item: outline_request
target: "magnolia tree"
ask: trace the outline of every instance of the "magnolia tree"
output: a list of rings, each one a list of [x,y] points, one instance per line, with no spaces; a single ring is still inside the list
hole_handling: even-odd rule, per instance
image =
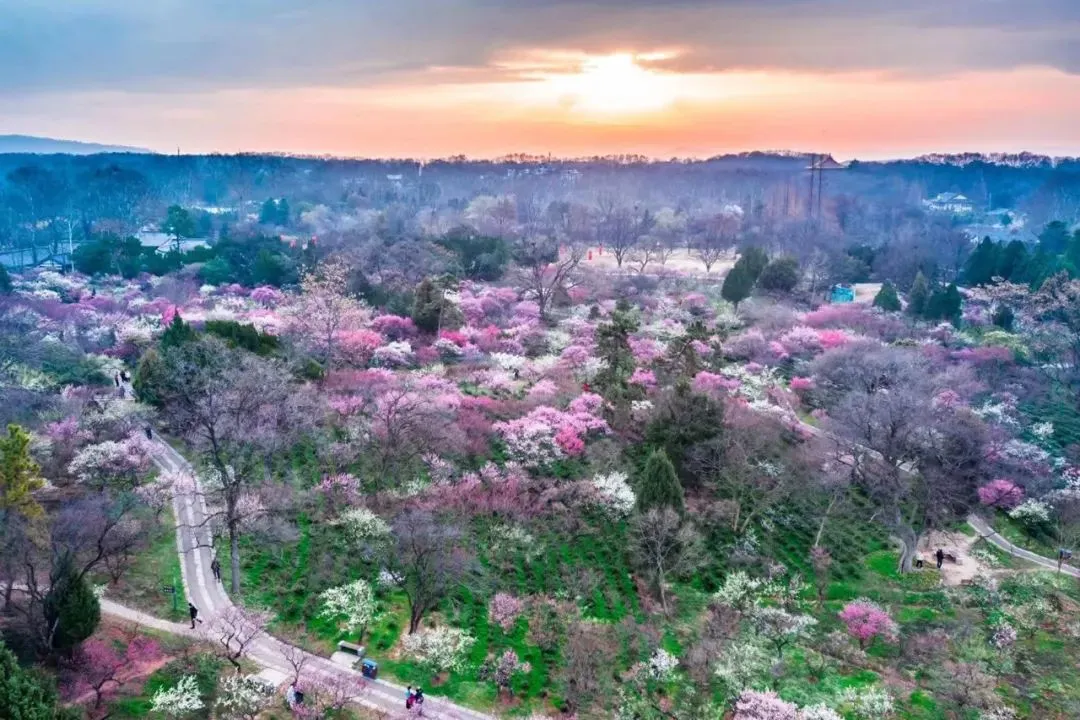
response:
[[[462,630],[446,626],[424,630],[405,636],[402,641],[404,652],[435,674],[447,671],[456,671],[462,668],[469,650],[475,642],[474,638]]]
[[[331,620],[343,619],[346,630],[351,633],[359,629],[359,641],[363,638],[366,628],[374,618],[377,606],[371,586],[365,580],[357,580],[351,583],[326,590],[319,596],[322,604],[321,617]]]
[[[204,708],[196,678],[192,675],[188,675],[181,678],[179,682],[171,688],[160,688],[151,699],[151,708],[153,712],[161,714],[168,718],[184,718]]]

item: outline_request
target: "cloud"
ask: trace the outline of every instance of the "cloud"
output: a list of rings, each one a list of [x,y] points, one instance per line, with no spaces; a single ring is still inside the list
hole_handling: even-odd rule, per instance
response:
[[[431,81],[428,68],[454,68],[479,82],[506,75],[505,59],[536,48],[594,52],[680,50],[675,58],[656,62],[665,69],[700,72],[738,68],[775,68],[811,71],[881,70],[905,74],[934,74],[1040,65],[1080,74],[1080,1],[1067,0],[734,0],[322,0],[5,0],[0,3],[0,97],[45,92],[92,90],[154,92],[324,86],[359,87],[382,83]]]

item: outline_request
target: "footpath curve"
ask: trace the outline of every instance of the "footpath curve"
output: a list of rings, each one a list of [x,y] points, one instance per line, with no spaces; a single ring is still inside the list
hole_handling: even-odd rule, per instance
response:
[[[1013,544],[992,529],[984,519],[973,514],[968,516],[967,523],[972,528],[984,539],[1013,556],[1017,557],[1051,571],[1058,571],[1057,561],[1034,553]],[[1080,570],[1067,564],[1062,564],[1060,571],[1070,576],[1080,578]]]
[[[173,448],[156,436],[153,441],[152,459],[160,469],[191,480],[176,485],[173,489],[173,508],[177,524],[176,538],[186,598],[196,606],[206,626],[234,606],[221,582],[214,579],[210,566],[214,556],[212,533],[208,523],[205,499],[193,467]],[[358,704],[392,717],[407,717],[404,706],[405,688],[385,681],[363,679],[364,690],[352,700]],[[283,680],[293,675],[292,666],[286,658],[285,652],[296,653],[297,649],[267,634],[263,633],[248,645],[246,656],[264,668],[279,674]],[[471,710],[426,693],[422,717],[452,720],[493,720],[493,716]],[[328,659],[305,652],[304,674],[330,680],[362,680],[359,672],[332,662]],[[195,635],[187,626],[166,622],[111,603],[102,606],[106,612],[164,631]]]

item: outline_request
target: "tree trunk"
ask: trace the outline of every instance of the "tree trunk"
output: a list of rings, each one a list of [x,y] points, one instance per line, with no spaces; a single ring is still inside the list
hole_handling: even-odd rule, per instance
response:
[[[908,527],[897,527],[893,529],[892,537],[900,546],[901,552],[898,570],[900,574],[911,572],[913,568],[914,559],[917,551],[918,537],[914,530]]]
[[[410,608],[410,618],[408,634],[412,635],[416,632],[422,619],[422,612],[416,607]]]
[[[229,522],[231,574],[231,592],[234,597],[239,597],[240,589],[240,564],[238,540],[239,540],[239,533],[236,521]]]

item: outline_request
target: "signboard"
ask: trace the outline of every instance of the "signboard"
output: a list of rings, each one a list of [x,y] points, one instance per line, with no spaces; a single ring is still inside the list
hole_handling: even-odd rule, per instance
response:
[[[162,591],[167,594],[175,594],[176,590],[175,586],[163,586]]]

